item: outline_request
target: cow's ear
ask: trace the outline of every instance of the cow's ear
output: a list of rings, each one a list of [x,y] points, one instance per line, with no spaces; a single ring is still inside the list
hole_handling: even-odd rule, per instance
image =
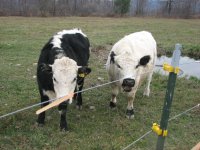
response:
[[[150,57],[151,56],[147,55],[145,56],[140,59],[139,65],[146,66],[144,65],[148,65],[146,64],[150,61]]]
[[[44,71],[48,73],[52,73],[52,65],[48,65],[48,64],[43,63],[39,65],[41,66],[38,67],[40,67],[42,71]]]
[[[90,73],[91,72],[91,68],[87,67],[85,68],[85,72],[84,72],[86,75]]]
[[[113,58],[117,55],[112,51],[110,55],[110,63],[115,63],[115,58]]]
[[[78,76],[80,77],[84,77],[90,73],[91,72],[91,68],[90,68],[86,66],[81,66],[83,67],[79,67],[78,70]]]

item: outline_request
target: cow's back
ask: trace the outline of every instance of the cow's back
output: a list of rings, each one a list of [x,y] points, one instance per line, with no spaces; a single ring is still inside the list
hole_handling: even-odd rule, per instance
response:
[[[78,65],[86,66],[87,65],[90,53],[89,49],[90,45],[88,38],[82,34],[78,32],[79,33],[70,34],[66,32],[67,33],[63,32],[66,30],[62,30],[64,31],[58,33],[51,38],[45,45],[41,51],[41,52],[38,63],[53,64],[55,59],[57,59],[58,55],[60,57],[65,56],[70,58],[77,62],[77,66]]]
[[[137,32],[130,34],[126,36],[120,40],[113,46],[112,51],[113,51],[118,55],[122,54],[125,52],[126,52],[133,56],[133,58],[140,58],[144,56],[145,55],[150,55],[151,58],[156,58],[157,54],[156,46],[156,42],[154,38],[153,37],[150,32],[144,31],[140,31],[142,32]]]

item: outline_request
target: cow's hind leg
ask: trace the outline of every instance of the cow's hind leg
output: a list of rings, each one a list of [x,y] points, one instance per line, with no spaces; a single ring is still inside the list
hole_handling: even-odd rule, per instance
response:
[[[149,96],[150,92],[150,85],[152,78],[153,72],[152,72],[148,74],[147,79],[146,87],[144,91],[143,95],[148,96]]]
[[[117,85],[113,84],[112,87],[112,97],[110,103],[110,108],[115,108],[116,106],[117,101],[116,98],[119,92],[119,89]]]
[[[128,97],[128,103],[126,113],[126,117],[129,119],[133,119],[134,117],[134,111],[133,102],[135,97],[135,93],[134,93],[129,96]]]
[[[59,104],[58,109],[60,113],[61,116],[60,121],[60,129],[65,131],[69,129],[68,128],[66,118],[67,106],[67,102],[62,102],[64,103]]]
[[[38,115],[38,119],[37,120],[38,126],[43,126],[45,121],[45,111],[43,112]],[[49,104],[49,102],[45,103],[42,102],[44,102],[49,100],[48,96],[43,96],[42,94],[41,99],[41,101],[43,104],[41,104],[41,107],[44,107]]]

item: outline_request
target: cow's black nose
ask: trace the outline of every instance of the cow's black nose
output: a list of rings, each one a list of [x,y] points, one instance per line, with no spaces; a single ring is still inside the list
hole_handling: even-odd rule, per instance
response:
[[[127,78],[123,80],[122,86],[134,87],[135,83],[135,80],[130,78]]]

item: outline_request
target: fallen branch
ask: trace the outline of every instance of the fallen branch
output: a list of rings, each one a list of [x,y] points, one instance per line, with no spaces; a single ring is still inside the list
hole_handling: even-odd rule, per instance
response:
[[[71,93],[66,96],[60,98],[54,101],[48,105],[36,111],[36,113],[37,115],[53,107],[57,106],[61,103],[68,100],[74,96],[74,93]]]

